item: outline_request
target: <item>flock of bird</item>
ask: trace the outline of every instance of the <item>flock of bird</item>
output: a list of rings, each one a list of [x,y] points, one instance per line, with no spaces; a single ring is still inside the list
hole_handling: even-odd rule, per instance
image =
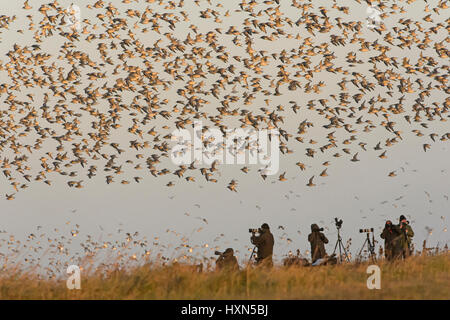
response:
[[[23,240],[19,240],[15,236],[4,231],[0,231],[0,257],[2,262],[0,269],[5,277],[9,271],[19,270],[28,272],[32,272],[41,278],[54,279],[65,275],[68,266],[74,264],[79,266],[83,272],[97,271],[106,272],[140,265],[151,262],[156,265],[164,265],[175,262],[188,263],[202,261],[212,266],[211,254],[199,258],[200,254],[199,250],[193,251],[199,247],[190,245],[187,237],[180,234],[175,231],[169,229],[165,232],[175,238],[168,245],[162,242],[161,237],[157,236],[150,239],[140,236],[139,232],[124,232],[122,227],[117,230],[117,234],[109,233],[103,233],[103,229],[100,225],[101,235],[96,237],[88,234],[80,239],[80,225],[67,221],[63,227],[49,230],[42,226],[39,226]],[[200,249],[215,250],[205,245]],[[73,251],[74,247],[83,249]]]
[[[203,265],[202,270],[214,270],[214,262],[216,258],[214,251],[222,249],[220,243],[224,241],[225,234],[220,234],[213,239],[211,243],[194,244],[192,239],[174,230],[167,229],[163,236],[155,236],[151,238],[141,236],[139,232],[124,232],[122,225],[115,233],[105,231],[101,226],[96,236],[82,234],[80,225],[67,221],[64,226],[51,230],[40,225],[23,240],[18,239],[4,230],[0,232],[0,270],[3,276],[8,276],[10,271],[19,270],[25,272],[30,272],[43,279],[58,279],[65,276],[68,265],[78,265],[84,274],[91,272],[101,272],[106,274],[119,270],[130,270],[134,267],[146,264],[157,266],[171,265],[175,263],[190,265]],[[252,248],[246,245],[243,258],[245,262],[249,258]],[[285,235],[284,227],[279,225],[278,229],[283,231],[282,239]],[[201,232],[203,227],[193,229],[193,232]],[[304,251],[305,257],[309,256],[309,251]],[[236,254],[240,255],[241,251],[237,248]],[[347,242],[347,249],[349,247],[351,240]],[[233,246],[237,247],[235,238]]]
[[[164,184],[170,187],[182,180],[193,184],[202,176],[208,182],[218,182],[220,160],[207,167],[193,161],[191,165],[172,166],[170,157],[173,129],[190,129],[196,120],[204,121],[203,131],[213,126],[226,134],[233,124],[243,128],[278,129],[280,156],[292,155],[300,172],[312,172],[304,178],[308,187],[316,187],[315,179],[323,179],[329,175],[328,168],[339,156],[358,163],[362,152],[376,151],[379,159],[389,158],[388,149],[412,135],[422,138],[423,152],[429,150],[433,144],[448,141],[450,136],[446,122],[449,117],[448,56],[448,34],[447,1],[425,1],[423,14],[415,14],[416,19],[402,17],[419,4],[412,0],[391,2],[353,0],[350,7],[338,4],[348,2],[332,0],[327,8],[313,1],[245,0],[231,4],[220,1],[194,1],[188,10],[184,1],[139,1],[123,0],[118,6],[99,0],[80,8],[80,20],[74,28],[73,6],[65,8],[56,1],[40,5],[26,0],[22,9],[29,24],[19,23],[17,15],[0,15],[0,41],[4,52],[6,38],[16,40],[0,62],[0,165],[4,178],[12,186],[5,196],[9,201],[35,180],[52,186],[52,175],[65,176],[68,187],[79,188],[102,172],[106,183],[137,183],[149,176],[166,179]],[[368,28],[363,14],[369,5],[379,11],[381,20],[375,27]],[[238,191],[238,178],[226,184],[229,190]],[[247,165],[236,172],[243,174],[251,171]],[[368,141],[372,136],[382,137],[372,145]],[[263,179],[268,178],[264,170],[257,170]],[[287,181],[284,171],[277,180]],[[318,158],[319,166],[307,163]],[[205,146],[215,142],[204,139]],[[146,5],[138,10],[137,3]],[[243,150],[251,148],[243,143]]]

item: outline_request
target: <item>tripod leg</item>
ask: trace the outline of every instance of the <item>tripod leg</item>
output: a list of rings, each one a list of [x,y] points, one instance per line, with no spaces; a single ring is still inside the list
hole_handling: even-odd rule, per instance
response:
[[[344,245],[343,244],[341,240],[340,245],[342,248],[343,253],[344,251],[344,255],[347,261],[350,262],[350,258],[349,258],[346,250]]]
[[[370,239],[368,235],[368,243],[370,254],[370,258],[373,263],[376,263],[376,258],[375,247],[375,243],[373,239],[371,243]]]
[[[247,264],[247,269],[249,267],[251,260],[252,259],[255,252],[256,246],[254,246],[254,247],[251,254]]]
[[[360,257],[363,250],[367,242],[367,239],[366,239],[363,244],[363,246],[362,246],[360,251],[358,255]]]
[[[334,249],[333,254],[335,253],[339,242],[339,240],[338,240],[335,245]]]

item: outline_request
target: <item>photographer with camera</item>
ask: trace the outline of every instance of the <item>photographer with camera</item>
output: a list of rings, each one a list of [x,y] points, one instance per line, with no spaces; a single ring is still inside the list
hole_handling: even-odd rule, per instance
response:
[[[316,260],[323,258],[327,255],[326,253],[324,244],[328,244],[328,240],[325,236],[321,231],[323,231],[323,228],[319,228],[317,224],[312,224],[311,227],[311,232],[308,236],[308,240],[311,244],[311,260],[313,264]]]
[[[393,260],[399,256],[399,252],[400,230],[393,225],[391,220],[388,220],[384,226],[383,232],[380,234],[381,239],[384,239],[384,255],[388,261]]]
[[[390,220],[386,220],[385,226],[380,236],[385,241],[384,248],[385,254],[385,258],[390,261],[394,259],[398,254],[398,243],[399,236],[400,234],[399,229],[395,228]]]
[[[399,219],[399,224],[397,228],[400,232],[400,249],[402,253],[403,258],[405,258],[411,255],[411,248],[412,238],[414,235],[412,228],[404,215],[401,215]]]
[[[215,253],[216,255],[220,255],[216,261],[216,271],[239,271],[239,267],[237,259],[234,255],[234,251],[232,248],[228,248],[222,253],[216,250]]]
[[[257,250],[256,263],[258,266],[262,266],[271,267],[273,266],[272,255],[273,255],[274,239],[273,235],[270,231],[269,225],[264,222],[258,230],[252,229],[248,231],[252,233],[251,239],[251,243],[256,246]],[[257,237],[256,233],[260,233]]]

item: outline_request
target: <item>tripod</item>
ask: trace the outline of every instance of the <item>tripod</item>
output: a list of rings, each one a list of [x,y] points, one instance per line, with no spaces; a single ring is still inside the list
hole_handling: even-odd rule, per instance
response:
[[[339,260],[341,264],[343,260],[342,253],[343,251],[345,256],[345,257],[348,262],[350,262],[350,259],[348,255],[344,245],[343,245],[341,236],[340,235],[340,227],[337,227],[338,237],[334,248],[333,255],[335,254],[337,248],[339,247]]]
[[[360,251],[358,255],[359,258],[361,258],[361,254],[365,246],[367,246],[367,250],[369,254],[369,260],[376,262],[375,243],[373,232],[372,233],[372,242],[370,239],[369,232],[366,232],[366,238]]]
[[[254,247],[251,254],[247,264],[247,268],[249,266],[252,258],[255,252],[256,246],[254,246]]]

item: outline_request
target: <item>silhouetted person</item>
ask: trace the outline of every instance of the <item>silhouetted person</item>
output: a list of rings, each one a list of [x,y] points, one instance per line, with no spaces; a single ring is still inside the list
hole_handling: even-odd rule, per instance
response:
[[[308,240],[311,244],[311,259],[313,264],[316,260],[326,257],[326,253],[324,244],[328,244],[328,240],[325,236],[321,231],[323,231],[323,228],[319,228],[317,224],[312,224],[311,227],[311,231],[312,231],[308,236]]]
[[[256,264],[263,266],[272,267],[273,263],[272,259],[274,243],[274,238],[267,223],[264,223],[259,230],[259,236],[257,236],[253,233],[251,237],[251,241],[257,248]]]
[[[414,235],[412,228],[404,215],[401,215],[399,219],[399,224],[397,227],[399,231],[400,235],[400,247],[402,254],[403,258],[405,258],[411,255],[411,248],[412,238]]]
[[[234,250],[231,248],[227,248],[223,253],[219,255],[218,259],[216,261],[216,270],[219,271],[239,271],[239,267],[237,259],[234,255]]]
[[[387,260],[393,260],[398,254],[399,248],[398,244],[400,232],[399,232],[398,228],[395,227],[390,220],[386,220],[385,226],[380,236],[384,241],[384,248],[385,256]]]
[[[283,260],[283,264],[285,267],[296,266],[309,266],[310,264],[308,260],[302,257],[301,257],[299,248],[298,250],[297,248],[297,254],[295,257],[290,251],[288,257],[284,258]]]

